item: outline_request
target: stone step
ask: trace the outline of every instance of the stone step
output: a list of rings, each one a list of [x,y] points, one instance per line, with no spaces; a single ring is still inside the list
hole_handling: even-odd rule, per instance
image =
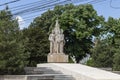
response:
[[[38,68],[34,67],[27,67],[26,66],[25,71],[27,75],[27,80],[74,80],[72,76],[65,75],[61,73],[62,72],[55,70],[57,71],[52,70],[51,68],[45,67],[38,67],[40,68],[36,67]]]
[[[41,71],[47,70],[51,70],[51,68],[41,67],[39,68],[35,67],[27,67],[23,69],[26,71],[40,71],[43,70]]]
[[[26,75],[30,75],[33,74],[31,75],[42,74],[61,74],[61,72],[59,71],[55,71],[50,68],[42,67],[38,68],[34,67],[26,67],[25,69],[25,73]]]
[[[52,72],[54,71],[50,72],[52,71],[46,72],[41,72],[43,71],[39,72],[40,71],[36,72],[27,72],[26,75],[30,75],[43,74],[61,74],[61,72],[54,72],[56,71]]]
[[[72,78],[72,76],[65,75],[59,74],[60,75],[56,74],[47,74],[43,75],[29,75],[27,76],[27,80],[74,80],[74,78]]]
[[[75,79],[71,76],[65,75],[58,75],[54,77],[54,80],[73,80]]]
[[[26,76],[27,75],[34,74],[32,75],[37,74],[61,74],[61,72],[59,71],[30,71],[26,72]]]

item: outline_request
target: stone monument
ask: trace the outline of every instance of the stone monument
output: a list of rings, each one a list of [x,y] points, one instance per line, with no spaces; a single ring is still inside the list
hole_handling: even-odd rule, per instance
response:
[[[56,21],[55,28],[54,28],[49,36],[50,46],[50,53],[48,55],[48,59],[47,57],[48,61],[48,62],[55,63],[60,63],[58,62],[63,63],[68,62],[68,55],[65,55],[63,51],[64,43],[65,43],[63,31],[64,30],[60,29],[60,26],[57,19]]]

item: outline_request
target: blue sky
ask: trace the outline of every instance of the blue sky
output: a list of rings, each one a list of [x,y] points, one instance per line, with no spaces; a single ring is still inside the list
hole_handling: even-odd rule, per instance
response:
[[[120,18],[120,4],[119,6],[120,0],[104,0],[101,2],[96,3],[96,2],[92,4],[95,10],[97,11],[98,15],[103,15],[105,18],[107,20],[109,16],[116,18]],[[31,19],[27,21],[23,21],[24,19],[24,17],[28,17],[32,15],[32,17],[36,17],[36,16],[41,14],[42,13],[44,12],[38,12],[36,13],[32,14],[34,13],[32,13],[28,15],[21,15],[23,16],[17,15],[22,18],[21,19],[23,22],[20,23],[21,30],[23,27],[27,27],[32,20],[33,19]],[[10,9],[11,8],[17,6],[26,4],[39,1],[43,1],[41,0],[20,0],[20,1],[13,3],[12,3],[8,5]],[[84,2],[80,2],[76,4],[81,4],[86,3],[92,1],[98,1],[96,0],[82,0]],[[13,0],[0,0],[0,5],[11,1],[15,1]],[[0,6],[0,10],[4,8],[6,6]],[[115,8],[112,8],[113,6]],[[100,1],[102,0],[97,0]],[[79,1],[81,0],[79,0],[77,0]],[[112,7],[110,6],[112,5]],[[111,2],[111,5],[110,4]]]
[[[112,7],[111,8],[110,3],[110,0],[106,0],[106,1],[99,3],[93,4],[94,8],[97,12],[99,15],[103,15],[106,19],[110,16],[116,18],[120,18],[120,6],[119,3],[120,5],[120,0],[112,0],[111,6],[112,5]],[[117,7],[119,9],[113,8],[112,8],[113,7]]]

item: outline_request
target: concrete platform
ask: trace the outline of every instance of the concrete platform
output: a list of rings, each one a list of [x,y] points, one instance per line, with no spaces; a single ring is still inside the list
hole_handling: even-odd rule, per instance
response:
[[[77,80],[120,80],[120,75],[106,71],[91,67],[79,64],[75,64],[63,63],[47,63],[45,64],[38,64],[37,67],[49,67],[54,70],[58,70],[65,74],[66,75],[71,75]]]

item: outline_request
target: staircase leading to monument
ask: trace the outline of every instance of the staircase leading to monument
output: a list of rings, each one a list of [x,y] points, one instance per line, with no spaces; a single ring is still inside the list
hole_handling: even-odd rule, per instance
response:
[[[26,75],[33,75],[46,74],[61,74],[61,72],[59,71],[55,71],[50,68],[44,67],[26,67],[25,69]]]
[[[59,71],[55,71],[50,68],[46,67],[28,67],[24,69],[26,70],[25,71],[27,76],[27,80],[76,80],[70,75],[65,75],[63,74]]]

